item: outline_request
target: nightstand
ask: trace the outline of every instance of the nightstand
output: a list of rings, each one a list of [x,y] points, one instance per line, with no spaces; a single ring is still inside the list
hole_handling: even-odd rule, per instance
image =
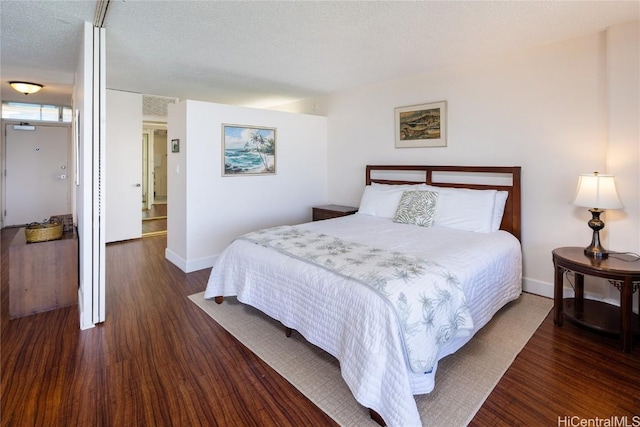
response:
[[[328,219],[340,217],[355,214],[359,209],[356,207],[337,205],[323,205],[323,206],[312,207],[312,220],[315,221]]]
[[[621,254],[613,254],[604,260],[593,259],[584,255],[583,248],[579,247],[564,247],[555,249],[552,253],[555,271],[554,288],[554,323],[558,326],[562,326],[564,316],[577,324],[606,333],[620,334],[622,350],[630,353],[633,348],[633,334],[640,335],[640,317],[632,311],[633,294],[640,288],[640,261],[634,261],[633,257]],[[584,299],[584,275],[600,277],[605,279],[620,291],[620,307],[599,301]],[[575,298],[563,298],[563,280],[565,272],[573,272],[575,276]]]

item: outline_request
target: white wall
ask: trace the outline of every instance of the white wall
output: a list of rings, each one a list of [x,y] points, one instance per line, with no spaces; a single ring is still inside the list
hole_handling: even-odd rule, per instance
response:
[[[278,225],[311,221],[311,206],[327,203],[327,123],[324,117],[288,113],[193,101],[184,101],[169,107],[168,126],[168,231],[166,257],[186,272],[211,266],[217,255],[237,236],[256,229]],[[222,176],[222,123],[276,128],[276,174],[259,176]],[[171,153],[171,139],[180,139],[180,153]]]
[[[167,129],[167,140],[170,145],[172,139],[180,139],[180,153],[173,153],[168,148],[167,169],[167,245],[165,256],[184,271],[187,271],[188,256],[187,251],[187,245],[189,240],[187,224],[187,172],[186,168],[187,160],[187,107],[190,102],[186,101],[168,106]],[[197,144],[206,144],[206,135],[203,141]],[[207,174],[201,179],[209,179]]]
[[[608,56],[607,60],[608,128],[607,169],[616,175],[617,187],[624,205],[624,210],[607,212],[606,220],[609,237],[609,244],[612,250],[634,250],[639,253],[640,229],[640,103],[640,26],[637,21],[612,27],[607,33]]]
[[[331,203],[357,205],[362,192],[365,164],[522,165],[522,233],[525,290],[552,296],[553,271],[551,249],[561,246],[588,246],[592,234],[586,223],[590,217],[588,210],[571,205],[579,174],[600,171],[617,175],[618,191],[627,209],[621,213],[610,211],[605,219],[607,226],[602,234],[604,247],[612,250],[640,252],[638,195],[640,178],[638,86],[638,21],[615,27],[608,31],[466,65],[394,81],[385,82],[335,94],[329,97],[305,100],[278,108],[284,111],[316,111],[328,115],[329,161],[329,199]],[[448,146],[443,148],[394,149],[394,108],[443,100],[448,102]],[[587,283],[586,291],[607,298],[611,286]]]

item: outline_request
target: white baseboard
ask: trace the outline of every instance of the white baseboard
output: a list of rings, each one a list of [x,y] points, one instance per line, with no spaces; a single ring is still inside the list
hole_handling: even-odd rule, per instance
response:
[[[194,260],[189,260],[187,263],[187,272],[191,272],[209,268],[213,267],[218,256],[217,255],[213,256],[209,256]]]
[[[523,277],[522,281],[523,291],[534,294],[549,298],[553,298],[554,294],[554,287],[552,283],[544,282],[529,278]]]
[[[182,270],[183,272],[187,272],[186,267],[186,260],[179,256],[169,249],[165,247],[165,258]]]
[[[544,282],[525,277],[522,281],[523,285],[523,291],[534,294],[553,299],[554,295],[554,287],[553,283]],[[591,293],[586,291],[584,295],[587,299],[599,301],[618,306],[620,304],[619,300],[604,297],[601,295]],[[571,298],[574,294],[573,289],[565,285],[563,292],[563,298]],[[634,306],[634,312],[637,312],[636,308]]]
[[[213,256],[205,257],[199,259],[193,260],[186,260],[167,248],[165,250],[165,258],[171,262],[183,271],[183,272],[188,273],[212,267],[214,264],[218,256],[217,255]]]

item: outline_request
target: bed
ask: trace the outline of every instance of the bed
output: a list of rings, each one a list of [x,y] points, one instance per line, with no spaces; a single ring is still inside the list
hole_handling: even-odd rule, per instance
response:
[[[327,220],[257,231],[238,238],[221,253],[212,270],[204,297],[222,304],[224,296],[234,296],[282,323],[288,331],[296,330],[309,341],[340,360],[341,374],[357,401],[370,410],[374,420],[390,426],[422,425],[413,395],[429,393],[434,389],[438,361],[461,348],[507,303],[518,298],[521,292],[522,263],[520,241],[520,167],[368,165],[360,207],[356,214]]]

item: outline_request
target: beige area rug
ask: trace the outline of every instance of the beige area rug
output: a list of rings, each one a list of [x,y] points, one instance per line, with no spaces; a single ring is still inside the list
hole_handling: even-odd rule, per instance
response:
[[[507,305],[462,349],[440,361],[436,377],[435,389],[431,394],[415,396],[423,425],[432,427],[445,426],[466,426],[471,420],[515,358],[552,308],[553,300],[529,294],[524,294],[517,300]],[[269,365],[342,426],[378,426],[369,417],[369,411],[356,402],[340,375],[338,361],[330,355],[305,341],[299,334],[294,332],[290,338],[286,337],[282,325],[253,308],[228,297],[220,306],[212,300],[203,300],[203,292],[188,297],[199,307]]]

